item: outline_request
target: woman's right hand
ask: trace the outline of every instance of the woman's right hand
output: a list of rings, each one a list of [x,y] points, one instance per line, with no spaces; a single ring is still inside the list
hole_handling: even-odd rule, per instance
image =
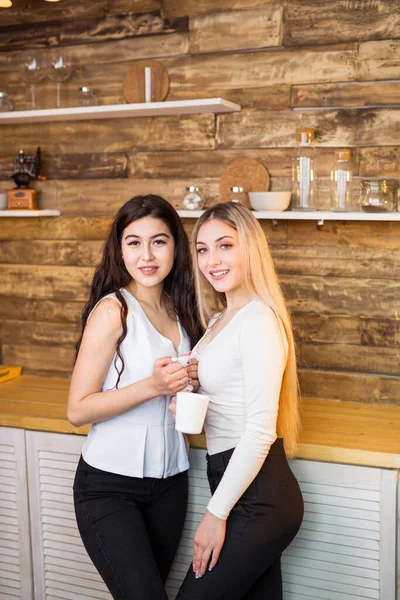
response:
[[[152,377],[153,383],[158,395],[173,395],[185,388],[189,381],[186,369],[180,365],[176,358],[167,356],[157,359],[154,364],[154,368]]]

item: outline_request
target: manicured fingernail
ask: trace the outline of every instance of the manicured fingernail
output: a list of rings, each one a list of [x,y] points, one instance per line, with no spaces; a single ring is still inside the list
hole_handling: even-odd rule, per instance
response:
[[[213,567],[210,566],[208,569],[210,571],[212,571]]]
[[[177,357],[171,357],[171,362],[177,362],[178,361]]]

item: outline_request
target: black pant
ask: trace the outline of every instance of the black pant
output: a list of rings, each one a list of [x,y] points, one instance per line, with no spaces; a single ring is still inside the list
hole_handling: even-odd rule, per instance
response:
[[[227,521],[226,538],[217,564],[211,572],[207,571],[204,576],[196,580],[191,566],[178,594],[177,600],[282,600],[282,582],[280,566],[280,555],[294,538],[301,524],[303,516],[303,502],[301,492],[296,479],[291,471],[285,456],[282,439],[276,439],[259,473],[232,510]],[[212,494],[221,480],[233,451],[233,449],[207,457],[208,466],[207,472]]]
[[[76,516],[79,530],[87,552],[115,600],[167,600],[164,584],[167,578],[180,539],[186,512],[188,492],[188,473],[184,472],[165,479],[128,477],[103,471],[90,466],[81,458],[78,465],[74,485],[74,499]]]

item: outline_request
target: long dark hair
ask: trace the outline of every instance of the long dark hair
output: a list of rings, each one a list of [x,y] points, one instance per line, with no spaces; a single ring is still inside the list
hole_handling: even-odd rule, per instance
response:
[[[166,224],[174,239],[175,245],[175,255],[172,269],[164,281],[164,291],[171,301],[171,306],[189,337],[193,347],[200,337],[202,332],[199,320],[193,278],[192,266],[188,239],[178,214],[168,201],[157,195],[150,194],[143,196],[135,196],[124,204],[117,213],[111,225],[104,247],[101,259],[94,273],[90,291],[89,299],[82,312],[82,331],[76,346],[75,361],[78,354],[84,330],[90,313],[101,298],[111,293],[115,294],[121,305],[121,313],[122,333],[117,342],[115,359],[114,364],[118,372],[117,388],[124,368],[124,361],[120,347],[127,334],[127,327],[126,323],[128,308],[124,297],[120,290],[128,285],[132,279],[126,268],[122,259],[121,240],[123,231],[130,223],[145,217],[151,217],[162,220]],[[121,369],[117,365],[117,356],[121,362]]]

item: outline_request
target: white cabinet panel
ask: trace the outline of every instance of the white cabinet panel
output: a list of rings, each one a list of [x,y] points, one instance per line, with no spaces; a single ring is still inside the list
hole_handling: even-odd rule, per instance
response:
[[[35,598],[42,600],[62,599],[67,600],[111,600],[111,596],[88,556],[81,541],[76,523],[73,502],[72,486],[76,468],[84,438],[80,436],[30,431],[26,433],[28,461],[31,526],[32,531]]]
[[[0,427],[0,600],[12,599],[32,600],[32,573],[28,505],[28,496],[26,470],[26,462],[24,430],[13,428]]]

